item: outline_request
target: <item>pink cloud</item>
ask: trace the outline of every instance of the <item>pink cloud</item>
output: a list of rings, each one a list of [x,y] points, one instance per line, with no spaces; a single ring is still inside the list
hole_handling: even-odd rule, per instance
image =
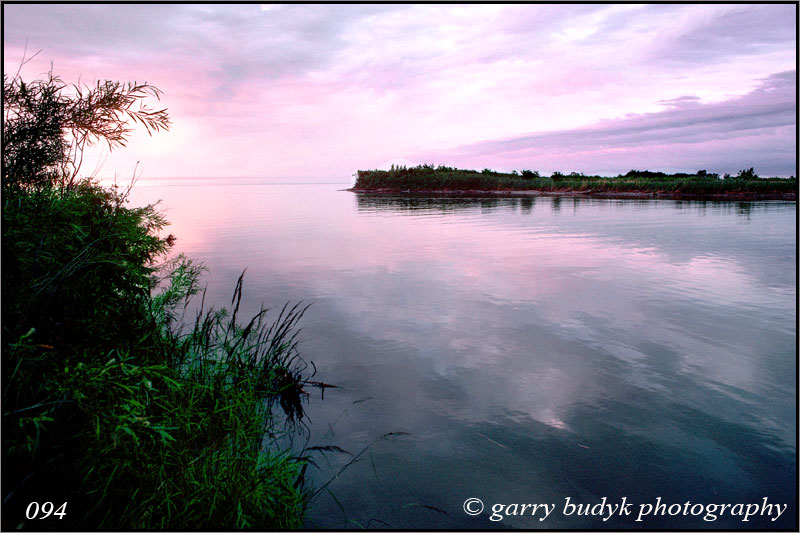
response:
[[[632,168],[667,169],[673,171],[691,171],[706,167],[721,172],[734,172],[743,167],[753,166],[759,160],[762,173],[782,175],[796,175],[795,159],[796,147],[796,72],[788,71],[767,77],[758,88],[743,96],[716,103],[699,103],[698,97],[686,96],[661,102],[667,109],[657,112],[603,121],[588,127],[534,134],[498,141],[490,141],[465,146],[436,156],[458,162],[491,162],[505,168],[539,168],[548,172],[570,170],[589,172],[622,173]],[[426,153],[422,158],[434,156]]]
[[[641,139],[631,132],[620,145],[620,125],[683,114],[704,142],[735,133],[701,122],[714,103],[732,102],[755,91],[765,77],[795,68],[797,45],[790,5],[400,5],[374,6],[280,5],[266,11],[255,5],[100,5],[12,4],[4,6],[4,48],[6,73],[16,71],[27,38],[29,51],[44,51],[22,70],[25,77],[35,77],[53,67],[67,81],[106,79],[148,81],[162,89],[175,126],[171,133],[151,139],[136,135],[128,150],[110,155],[105,172],[128,172],[140,159],[147,172],[163,175],[239,176],[256,175],[274,179],[349,179],[351,172],[398,158],[508,168],[528,159],[521,142],[533,132],[552,132],[538,139],[537,160],[552,153],[553,163],[571,149],[571,160],[593,173],[607,168],[607,154],[670,143],[646,138],[658,132],[654,126]],[[770,138],[764,128],[765,158],[774,161],[790,139],[783,130]],[[743,24],[752,19],[771,28],[771,32],[741,32]],[[696,98],[704,105],[675,107],[673,115],[665,112],[665,103],[691,102],[683,97]],[[666,163],[677,166],[698,164],[677,154]],[[765,166],[757,158],[746,166]],[[599,157],[594,168],[589,157]]]

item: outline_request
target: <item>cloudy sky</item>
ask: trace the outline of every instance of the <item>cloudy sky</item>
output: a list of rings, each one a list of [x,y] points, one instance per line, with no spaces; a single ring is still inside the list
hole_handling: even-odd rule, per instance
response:
[[[52,69],[66,81],[92,84],[95,80],[146,81],[165,91],[160,105],[169,109],[173,130],[150,137],[138,132],[126,148],[105,156],[96,151],[83,167],[88,173],[99,167],[99,177],[131,175],[136,164],[144,177],[260,177],[274,181],[350,181],[353,171],[396,163],[434,163],[461,167],[617,174],[632,169],[733,172],[753,166],[760,175],[796,175],[796,4],[664,5],[258,5],[4,5],[4,72],[14,75],[23,57],[42,51],[20,71],[23,79],[33,79]]]

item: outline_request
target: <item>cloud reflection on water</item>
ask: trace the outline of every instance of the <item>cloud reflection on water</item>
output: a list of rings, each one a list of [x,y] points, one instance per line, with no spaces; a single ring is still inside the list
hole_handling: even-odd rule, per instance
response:
[[[213,291],[227,297],[240,270],[248,267],[245,283],[254,299],[278,306],[286,299],[315,301],[304,323],[304,354],[315,362],[325,380],[344,387],[308,408],[321,442],[336,441],[355,451],[383,431],[409,431],[413,436],[384,458],[411,473],[421,456],[445,471],[451,456],[460,456],[488,476],[484,462],[507,448],[520,455],[510,463],[526,469],[537,456],[550,458],[549,466],[536,466],[537,478],[558,493],[590,495],[604,486],[626,491],[647,475],[654,492],[679,494],[685,487],[668,481],[670,468],[698,478],[697,494],[710,479],[735,479],[742,491],[764,489],[750,480],[750,459],[742,455],[744,443],[779,476],[785,451],[794,446],[795,294],[793,204],[754,203],[745,212],[734,204],[537,198],[533,199],[453,200],[370,198],[337,191],[335,186],[265,186],[234,188],[199,187],[172,197],[180,251],[205,258]],[[600,454],[603,468],[578,455],[564,463],[579,443]],[[452,482],[472,483],[469,471],[448,471]],[[508,473],[508,485],[523,491],[526,480]],[[613,446],[626,451],[630,459],[621,463]],[[184,194],[191,202],[174,202]]]

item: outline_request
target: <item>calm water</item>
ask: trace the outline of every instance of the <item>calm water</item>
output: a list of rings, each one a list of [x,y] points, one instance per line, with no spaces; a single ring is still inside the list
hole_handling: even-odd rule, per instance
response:
[[[176,249],[207,264],[209,296],[220,306],[229,304],[236,278],[244,268],[249,311],[299,300],[314,303],[303,320],[302,353],[319,369],[316,378],[341,386],[321,394],[314,388],[307,410],[312,445],[335,445],[356,454],[387,432],[408,432],[377,441],[317,497],[307,527],[490,528],[796,528],[796,205],[792,203],[732,203],[554,198],[465,200],[359,196],[340,190],[348,185],[256,185],[174,181],[170,186],[139,185],[132,195],[136,203],[160,199],[178,239]],[[697,504],[759,504],[768,503],[789,504],[781,518],[730,516],[730,510],[712,522]],[[575,504],[619,503],[624,496],[634,516],[564,516],[567,497]],[[493,504],[556,504],[549,516],[504,516],[502,521],[489,521]],[[330,452],[316,459],[322,470],[308,470],[318,487],[353,457]],[[640,504],[653,504],[657,499],[699,516],[646,516],[636,523]],[[470,517],[461,508],[467,498],[481,498],[484,513]]]

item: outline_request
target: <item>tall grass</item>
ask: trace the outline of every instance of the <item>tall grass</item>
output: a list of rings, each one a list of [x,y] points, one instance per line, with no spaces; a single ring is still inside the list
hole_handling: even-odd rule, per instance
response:
[[[301,526],[308,499],[300,474],[304,461],[291,457],[273,438],[285,431],[284,422],[302,419],[303,384],[308,370],[297,349],[297,325],[307,308],[298,304],[273,313],[264,308],[249,320],[242,320],[239,311],[244,291],[240,277],[229,309],[206,309],[202,302],[194,317],[185,317],[191,297],[205,298],[199,282],[202,268],[182,256],[157,269],[154,261],[166,252],[169,243],[154,233],[166,223],[153,207],[127,208],[118,193],[84,181],[70,190],[47,188],[4,195],[3,214],[3,528],[58,529],[281,529]],[[64,518],[26,519],[26,507],[33,502],[67,503]]]
[[[668,174],[645,171],[634,171],[615,177],[590,176],[574,173],[567,175],[556,173],[549,177],[539,176],[538,172],[523,171],[522,175],[496,172],[486,169],[480,172],[428,165],[414,167],[394,167],[389,170],[359,170],[354,188],[367,190],[384,189],[399,191],[426,191],[430,190],[471,191],[522,190],[616,192],[644,191],[651,192],[695,194],[744,193],[788,193],[798,191],[796,178],[759,178],[752,170],[740,172],[740,176],[721,179],[716,175],[700,171],[695,174]]]
[[[77,178],[85,147],[103,141],[111,148],[125,146],[131,120],[152,133],[170,127],[167,111],[149,108],[142,100],[161,93],[147,84],[107,82],[88,87],[68,86],[54,75],[27,84],[18,75],[4,78],[4,106],[2,200],[2,341],[3,529],[108,530],[153,529],[282,529],[301,526],[309,495],[302,485],[302,470],[308,459],[292,457],[276,443],[287,422],[301,421],[307,367],[297,351],[297,325],[307,308],[287,305],[276,314],[263,308],[250,320],[240,320],[239,311],[243,295],[243,277],[239,277],[229,309],[207,309],[200,283],[201,267],[182,256],[161,264],[175,237],[159,235],[167,222],[154,206],[128,207],[126,192]],[[185,317],[191,298],[203,298],[195,317]],[[60,513],[37,513],[33,504],[59,509]]]

